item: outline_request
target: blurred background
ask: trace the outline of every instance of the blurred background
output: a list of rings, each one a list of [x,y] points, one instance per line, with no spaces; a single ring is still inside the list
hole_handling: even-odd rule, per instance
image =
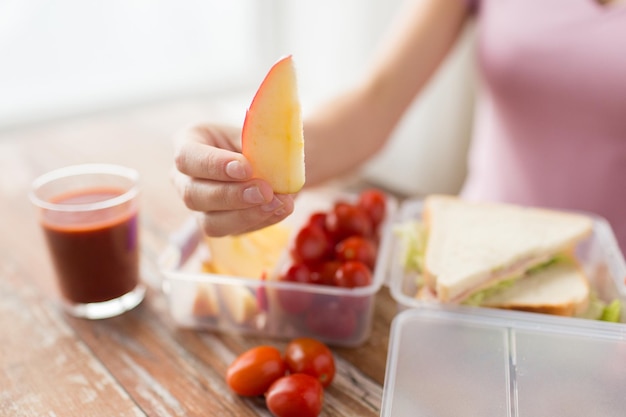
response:
[[[218,111],[206,117],[210,119],[216,116],[239,124],[259,83],[273,62],[284,54],[293,54],[298,68],[300,95],[305,113],[359,77],[385,33],[391,27],[405,0],[236,0],[107,0],[0,0],[0,133],[90,115],[164,103],[190,101],[211,103]],[[363,178],[404,194],[458,191],[465,174],[465,156],[471,129],[471,117],[476,87],[472,58],[473,28],[469,27],[460,44],[404,118],[384,152],[362,171]]]

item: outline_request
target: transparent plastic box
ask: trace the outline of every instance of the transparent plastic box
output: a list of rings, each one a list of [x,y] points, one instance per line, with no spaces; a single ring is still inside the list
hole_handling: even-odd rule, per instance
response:
[[[593,293],[604,302],[620,300],[622,304],[621,324],[544,314],[448,304],[416,299],[418,278],[417,273],[407,273],[402,264],[402,241],[394,234],[394,228],[411,220],[421,220],[424,201],[416,198],[404,201],[398,209],[393,223],[388,230],[391,234],[388,284],[392,296],[398,303],[400,312],[394,319],[391,326],[381,413],[385,417],[423,416],[443,417],[470,416],[493,417],[593,416],[614,417],[626,415],[626,325],[626,283],[626,265],[609,224],[602,218],[591,215],[594,223],[592,235],[577,247],[577,257],[588,276]]]
[[[286,282],[273,279],[262,280],[202,272],[202,262],[211,256],[196,222],[192,219],[172,236],[171,244],[162,256],[160,262],[164,277],[163,290],[167,297],[171,315],[178,325],[189,328],[246,334],[288,339],[303,336],[314,337],[331,345],[352,347],[362,344],[370,336],[375,296],[385,280],[389,255],[388,239],[392,236],[386,232],[398,202],[391,196],[387,196],[387,216],[380,227],[380,241],[371,285],[355,288],[345,288],[323,285]],[[290,241],[313,212],[322,210],[327,211],[338,201],[354,202],[359,194],[324,189],[304,192],[297,197],[295,212],[284,221],[292,234]],[[274,272],[279,271],[289,261],[288,250],[289,242]]]
[[[503,315],[491,313],[479,314],[426,307],[418,309],[406,309],[393,319],[391,330],[381,412],[382,417],[446,417],[469,416],[494,417],[518,417],[591,416],[614,417],[624,416],[626,411],[626,333],[624,327],[588,320],[573,321],[562,317],[526,314]]]
[[[576,250],[576,256],[589,279],[592,292],[596,297],[606,303],[619,299],[622,305],[620,321],[626,324],[626,263],[610,226],[607,221],[600,217],[588,214],[593,220],[593,228],[592,235],[587,239],[579,244]],[[406,200],[399,206],[393,223],[387,230],[391,235],[389,242],[390,247],[389,276],[388,283],[392,297],[397,301],[400,309],[429,307],[433,305],[441,305],[436,301],[427,301],[416,298],[419,278],[418,273],[405,271],[402,261],[403,244],[395,232],[394,228],[411,220],[418,220],[422,219],[423,199],[414,198]],[[442,305],[441,306],[469,312],[478,312],[495,309],[483,307]],[[500,314],[507,314],[512,312],[505,310],[495,310]],[[544,316],[548,314],[534,313],[521,313]],[[587,319],[577,318],[568,318],[575,321]]]

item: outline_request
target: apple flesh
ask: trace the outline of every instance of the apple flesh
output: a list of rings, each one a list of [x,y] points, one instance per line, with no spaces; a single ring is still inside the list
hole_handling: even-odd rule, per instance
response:
[[[238,325],[242,325],[250,323],[253,321],[257,314],[261,312],[260,308],[257,304],[257,300],[254,293],[248,288],[240,285],[222,285],[219,290],[221,299],[224,303],[232,321]]]
[[[298,95],[296,73],[292,57],[290,54],[277,61],[266,75],[254,97],[245,117],[242,133],[242,152],[253,166],[253,176],[266,180],[276,193],[285,194],[297,193],[303,187],[305,180],[304,153],[304,144],[301,109]]]
[[[291,228],[282,223],[278,223],[255,231],[237,235],[216,238],[208,237],[204,238],[210,254],[210,259],[205,259],[202,266],[203,271],[215,274],[256,279],[260,279],[265,274],[273,273],[288,243],[291,232]]]
[[[197,318],[215,318],[219,316],[220,309],[219,308],[219,303],[217,295],[213,287],[208,284],[199,284],[197,288],[192,308],[192,315]]]

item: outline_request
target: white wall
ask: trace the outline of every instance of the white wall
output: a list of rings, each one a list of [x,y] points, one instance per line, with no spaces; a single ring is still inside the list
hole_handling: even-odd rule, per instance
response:
[[[167,97],[227,90],[239,87],[261,69],[260,60],[265,53],[263,49],[266,19],[258,19],[258,8],[267,8],[273,1],[249,0],[228,1],[216,0],[53,0],[5,0],[0,3],[0,127],[10,126],[159,99]]]
[[[282,19],[284,29],[280,43],[280,53],[292,53],[296,61],[303,105],[305,111],[353,82],[356,76],[362,75],[362,70],[371,58],[374,47],[387,29],[402,0],[284,0],[280,3],[283,8]]]
[[[466,159],[471,135],[474,104],[476,92],[476,81],[474,65],[474,50],[475,30],[474,26],[468,26],[459,43],[420,96],[414,102],[393,134],[390,142],[379,156],[369,163],[363,172],[364,177],[398,192],[409,195],[422,195],[432,193],[447,193],[454,194],[459,192],[465,178],[467,167]]]

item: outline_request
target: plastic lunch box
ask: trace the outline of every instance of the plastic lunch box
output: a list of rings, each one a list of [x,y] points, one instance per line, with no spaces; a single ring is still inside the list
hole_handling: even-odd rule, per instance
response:
[[[160,261],[164,277],[163,289],[168,298],[170,313],[177,323],[183,327],[266,336],[286,339],[304,336],[313,336],[331,345],[342,346],[357,346],[366,341],[370,333],[374,306],[374,297],[383,284],[386,277],[389,241],[391,235],[388,230],[397,205],[396,200],[388,197],[388,215],[381,225],[378,255],[371,285],[350,289],[331,286],[262,280],[205,273],[200,268],[201,259],[210,257],[196,224],[191,220],[172,237],[170,246]],[[295,213],[284,221],[294,235],[311,213],[321,210],[329,210],[336,201],[354,201],[357,194],[322,189],[299,194]],[[207,314],[199,314],[193,308],[199,293],[212,305]],[[297,315],[283,307],[285,298],[294,303],[303,302],[309,306]]]
[[[381,416],[406,417],[412,416],[454,417],[458,416],[511,417],[595,416],[612,417],[623,416],[626,409],[626,333],[623,325],[585,320],[577,320],[531,313],[498,314],[494,311],[477,314],[472,312],[425,307],[406,309],[395,317],[392,323],[382,401]]]
[[[593,220],[593,228],[592,235],[578,246],[576,256],[588,276],[592,290],[598,298],[606,302],[618,299],[622,301],[624,307],[621,312],[621,321],[626,323],[626,263],[610,226],[607,221],[597,216],[589,215]],[[389,268],[389,285],[392,296],[398,303],[400,309],[425,307],[434,303],[428,301],[418,300],[415,296],[418,290],[417,284],[418,278],[416,273],[405,273],[401,262],[402,250],[402,244],[393,234],[389,241],[391,258],[388,262]],[[391,228],[410,220],[420,219],[422,215],[423,201],[419,199],[410,199],[403,202],[397,211],[394,222]],[[462,311],[479,311],[494,310],[481,307],[462,307],[453,307]],[[496,310],[500,314],[506,312],[502,310]],[[536,315],[539,313],[523,313]],[[584,320],[573,318],[569,320]]]
[[[308,284],[268,281],[205,273],[200,266],[201,259],[210,256],[195,222],[191,220],[172,236],[170,245],[161,258],[161,266],[164,277],[163,290],[167,296],[171,315],[180,326],[191,328],[256,335],[286,339],[302,336],[312,336],[332,345],[353,347],[364,343],[370,335],[375,295],[383,285],[388,285],[392,296],[397,301],[399,309],[443,308],[468,314],[508,315],[517,313],[479,307],[445,306],[418,300],[414,296],[417,290],[415,276],[405,273],[399,260],[401,255],[401,243],[394,233],[394,227],[410,219],[421,218],[422,200],[409,199],[400,204],[389,196],[389,214],[381,228],[381,240],[373,282],[370,286],[351,289]],[[590,278],[593,289],[601,300],[621,299],[626,307],[626,264],[610,227],[605,220],[595,217],[593,235],[579,248],[578,257]],[[322,189],[303,193],[298,197],[296,212],[285,221],[294,233],[313,211],[329,209],[338,200],[354,200],[357,195],[333,190]],[[309,306],[304,313],[295,315],[282,308],[280,299],[285,297],[293,300],[306,299]],[[213,304],[208,314],[198,314],[192,309],[199,293]],[[543,314],[531,313],[519,313],[523,316],[530,315],[537,319],[552,319]],[[569,323],[590,320],[567,318]],[[626,311],[622,311],[622,322],[626,322]],[[311,324],[310,318],[317,318],[317,323]]]
[[[416,276],[405,272],[400,262],[402,249],[399,239],[390,238],[389,285],[392,296],[398,303],[400,312],[392,321],[382,402],[381,417],[423,416],[452,417],[467,415],[488,417],[599,416],[608,417],[625,415],[626,405],[626,323],[626,265],[609,224],[602,218],[592,216],[594,223],[593,235],[577,248],[577,256],[590,279],[592,289],[601,300],[608,302],[617,298],[622,302],[621,323],[610,323],[594,320],[476,307],[454,306],[418,300],[415,296],[418,289]],[[422,201],[417,198],[403,202],[396,214],[395,225],[422,217]]]

